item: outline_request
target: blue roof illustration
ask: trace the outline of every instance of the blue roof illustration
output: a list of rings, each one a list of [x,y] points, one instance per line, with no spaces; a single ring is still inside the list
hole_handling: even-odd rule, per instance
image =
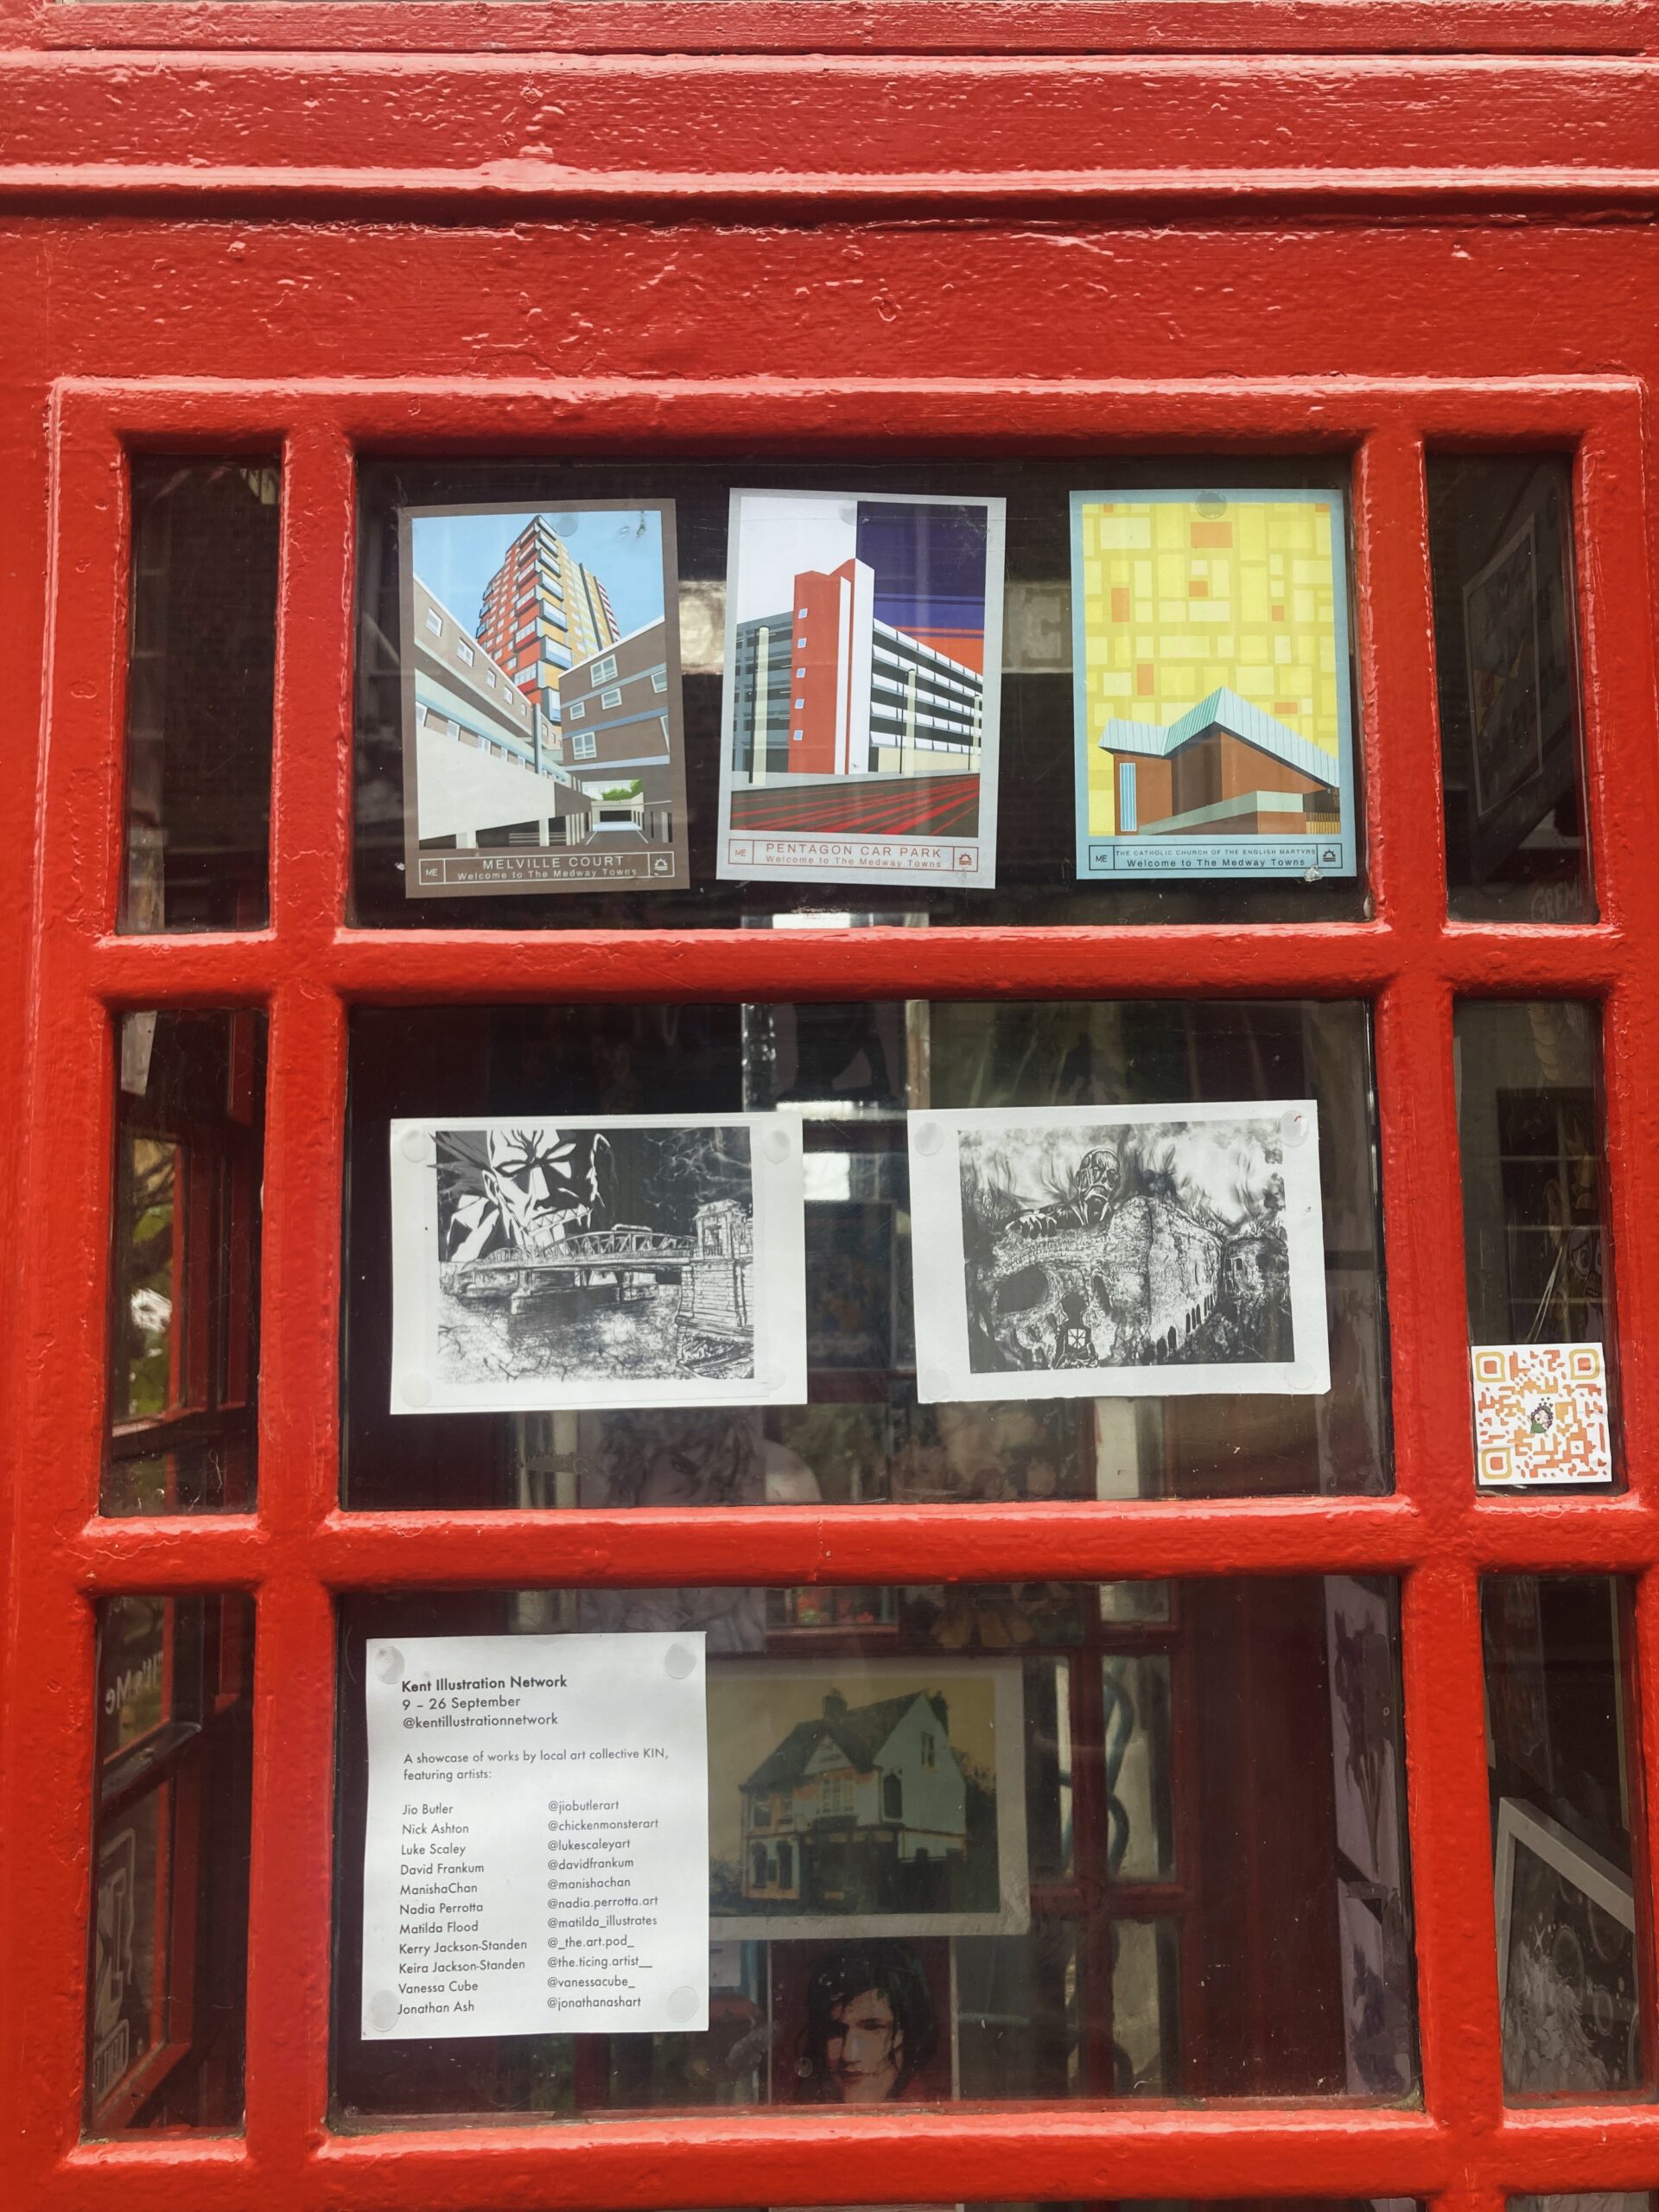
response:
[[[1338,779],[1336,757],[1297,734],[1272,715],[1249,702],[1230,689],[1221,686],[1168,726],[1114,717],[1108,721],[1097,742],[1100,749],[1164,759],[1188,742],[1217,728],[1302,773],[1333,788]]]

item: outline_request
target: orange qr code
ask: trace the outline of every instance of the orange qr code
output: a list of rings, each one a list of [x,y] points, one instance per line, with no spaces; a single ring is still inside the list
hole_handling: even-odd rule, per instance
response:
[[[1471,1352],[1475,1409],[1478,1480],[1482,1488],[1606,1483],[1612,1479],[1604,1352],[1598,1344],[1476,1346]]]

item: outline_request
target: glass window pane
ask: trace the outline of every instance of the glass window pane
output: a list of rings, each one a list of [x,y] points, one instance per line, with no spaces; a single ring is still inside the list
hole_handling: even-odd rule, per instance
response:
[[[345,1498],[354,1508],[1064,1500],[1091,1497],[1385,1493],[1392,1482],[1370,1015],[1356,1002],[1164,1002],[356,1009],[351,1017]],[[671,1100],[685,1112],[785,1109],[802,1117],[805,1173],[808,1403],[765,1412],[391,1414],[390,1122],[411,1116],[640,1114]],[[924,1402],[918,1390],[912,1283],[934,1258],[912,1249],[906,1115],[910,1107],[1088,1107],[1312,1097],[1318,1105],[1323,1270],[1331,1388],[1321,1394],[1015,1397],[969,1403]],[[530,1371],[557,1315],[467,1313],[466,1327],[505,1372]],[[1146,1184],[1161,1206],[1200,1203],[1148,1160]],[[480,1166],[461,1204],[486,1205]]]
[[[1108,1827],[1107,1861],[1111,1877],[1124,1883],[1168,1879],[1175,1871],[1168,1771],[1170,1745],[1170,1666],[1165,1656],[1119,1654],[1103,1661],[1104,1708],[1103,1726]]]
[[[99,1608],[98,1771],[84,2131],[102,2137],[129,2130],[234,2127],[241,2119],[245,2054],[253,1607],[245,1598],[112,1597]]]
[[[128,695],[127,865],[121,926],[130,931],[257,927],[265,923],[281,475],[276,464],[139,454],[130,460],[132,535]]]
[[[748,927],[843,903],[848,893],[813,884],[715,880],[730,493],[734,487],[1007,500],[995,889],[959,892],[931,880],[858,888],[857,899],[883,922],[1012,923],[1357,919],[1367,914],[1362,825],[1356,823],[1358,878],[1077,880],[1070,495],[1074,488],[1248,492],[1345,490],[1341,462],[1140,460],[1026,457],[896,467],[831,461],[369,461],[359,471],[359,568],[353,919],[367,927]],[[577,678],[608,638],[581,625],[581,609],[601,605],[575,554],[584,507],[672,501],[685,766],[687,881],[641,892],[624,879],[615,889],[432,899],[408,894],[403,715],[407,703],[431,765],[431,788],[480,794],[472,816],[454,804],[428,855],[473,849],[527,868],[575,844],[598,874],[627,840],[659,834],[639,815],[668,798],[644,760],[636,795],[588,768],[615,759],[613,715],[658,717],[663,701],[629,695],[625,657],[620,707]],[[1308,837],[1331,835],[1330,813],[1304,814],[1300,799],[1329,786],[1309,766],[1306,729],[1321,749],[1354,692],[1347,653],[1338,665],[1312,666],[1259,704],[1279,720],[1300,768],[1275,762],[1263,814]],[[1147,604],[1159,643],[1141,648],[1148,705],[1158,658],[1221,658],[1239,690],[1250,689],[1227,617],[1233,556],[1218,525],[1194,556],[1179,594]],[[950,760],[965,697],[984,673],[958,662],[958,679],[931,687],[934,738],[926,738],[931,648],[908,656],[904,637],[871,674],[871,734],[893,735],[904,698],[906,734],[923,740],[893,773],[914,780],[917,761]],[[758,713],[772,715],[773,762],[791,758],[797,696],[816,704],[787,623],[788,659],[773,650],[783,601],[762,601],[738,636],[738,758]],[[510,512],[434,563],[418,621],[410,562],[407,666],[400,654],[405,613],[400,513],[488,502]],[[1261,581],[1259,620],[1290,664],[1302,611]],[[1200,817],[1223,796],[1207,783],[1183,808]],[[527,543],[536,518],[547,556],[530,576]],[[1215,620],[1180,638],[1200,601]],[[1200,737],[1192,755],[1201,781],[1213,768]],[[632,617],[642,627],[664,601],[660,573],[649,611]],[[1145,829],[1155,805],[1144,782],[1138,817]],[[613,572],[616,625],[629,620]]]
[[[180,1229],[177,1148],[164,1139],[124,1133],[118,1171],[122,1215],[118,1260],[124,1279],[125,1341],[117,1375],[115,1410],[118,1420],[165,1414],[179,1402],[182,1317],[175,1312],[175,1288]]]
[[[548,1591],[348,1598],[342,1608],[334,2112],[339,2121],[491,2110],[566,2119],[626,2109],[1159,2095],[1411,2097],[1417,2078],[1395,1585],[1384,1580],[1249,1578],[1177,1582],[1159,1626],[1105,1621],[1096,1585],[893,1588],[802,1614],[764,1588]],[[362,2036],[367,1639],[537,1636],[537,1668],[556,1669],[562,1635],[692,1629],[708,1636],[710,2024],[696,2034],[430,2034],[456,1961],[490,1953],[509,1903],[478,1870],[502,1827],[461,1808],[471,1888],[447,1903],[449,1862],[423,1861],[439,1880],[375,1897],[415,1945],[408,1998],[376,1986],[380,2010],[408,2001],[410,2034]],[[1111,1682],[1136,1684],[1139,1752],[1128,1750]],[[448,1721],[429,1720],[417,1747],[443,1773]],[[454,1733],[466,1761],[506,1738],[472,1734]],[[529,1664],[510,1645],[491,1676]]]
[[[1503,1576],[1483,1583],[1482,1603],[1504,2078],[1510,2096],[1607,2094],[1653,2083],[1653,1993],[1647,1990],[1646,1897],[1638,1903],[1627,1736],[1632,1675],[1631,1585],[1609,1577]]]
[[[111,1516],[244,1508],[252,1501],[257,1425],[257,1298],[265,1025],[263,1014],[137,1012],[119,1020],[109,1425],[100,1510]]]
[[[1179,2003],[1179,1926],[1177,1922],[1121,1919],[1111,1923],[1111,2030],[1115,2094],[1175,2094],[1181,2082]]]
[[[1455,1043],[1466,1277],[1474,1369],[1478,1477],[1483,1489],[1611,1480],[1617,1405],[1609,1243],[1605,1214],[1599,1024],[1594,1008],[1571,1001],[1462,1002],[1456,1010]]]
[[[1659,2200],[1648,2191],[1625,2192],[1596,2190],[1580,2194],[1527,2196],[1511,2196],[1507,2201],[1510,2212],[1653,2212]]]
[[[1562,454],[1429,456],[1427,479],[1450,911],[1458,918],[1541,922],[1593,921],[1597,913],[1585,831],[1570,460]]]

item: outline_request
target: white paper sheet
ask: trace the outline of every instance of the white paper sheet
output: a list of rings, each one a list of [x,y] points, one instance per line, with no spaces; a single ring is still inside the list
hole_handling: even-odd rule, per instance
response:
[[[798,1119],[784,1114],[670,1116],[442,1118],[392,1122],[390,1138],[393,1302],[392,1413],[789,1404],[806,1399],[803,1148]]]
[[[1033,1397],[1323,1392],[1330,1388],[1316,1104],[1310,1099],[1113,1107],[1014,1108],[912,1114],[908,1123],[919,1399],[925,1402]]]
[[[706,1680],[702,1636],[685,1634],[490,1636],[371,1640],[366,1646],[365,1702],[369,1765],[364,1872],[362,2034],[369,2041],[533,2033],[697,2031],[709,2024]]]

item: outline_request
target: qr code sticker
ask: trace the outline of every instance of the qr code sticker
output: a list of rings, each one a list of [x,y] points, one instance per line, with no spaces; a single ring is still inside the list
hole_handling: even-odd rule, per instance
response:
[[[1607,1483],[1612,1479],[1604,1356],[1599,1344],[1476,1346],[1471,1352],[1475,1407],[1478,1483],[1482,1489]]]

